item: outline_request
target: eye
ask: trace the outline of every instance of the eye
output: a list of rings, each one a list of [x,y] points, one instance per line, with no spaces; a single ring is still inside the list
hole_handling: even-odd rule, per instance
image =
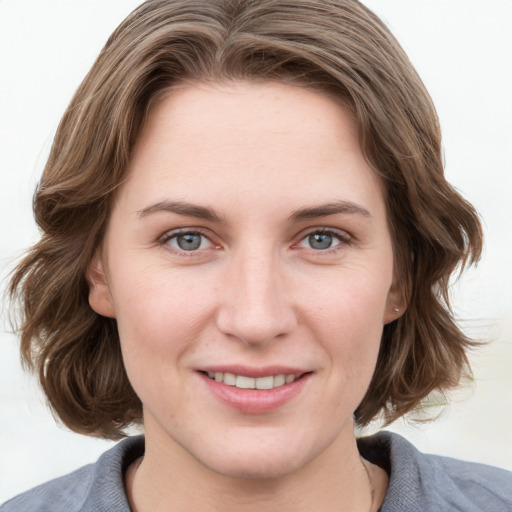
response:
[[[187,232],[182,232],[171,234],[162,241],[173,249],[180,251],[192,252],[212,247],[213,243],[205,236],[202,233],[194,231]]]
[[[310,249],[317,251],[327,251],[330,249],[334,249],[341,244],[349,242],[349,236],[329,230],[315,230],[307,235],[299,242],[298,247]]]

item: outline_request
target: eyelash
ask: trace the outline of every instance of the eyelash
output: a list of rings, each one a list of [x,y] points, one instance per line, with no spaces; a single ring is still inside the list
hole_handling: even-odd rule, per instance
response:
[[[294,243],[292,249],[300,248],[300,244],[305,241],[309,237],[313,235],[328,235],[339,241],[335,246],[324,249],[315,249],[311,247],[305,249],[313,252],[318,255],[329,255],[341,250],[351,243],[352,238],[348,233],[330,228],[314,228],[300,235],[298,242]],[[219,248],[220,246],[211,241],[211,237],[200,229],[189,228],[180,230],[168,232],[159,239],[159,244],[166,247],[166,249],[176,254],[187,257],[199,257],[202,253],[202,249],[190,250],[186,250],[170,246],[170,241],[184,235],[198,235],[207,240],[213,248]]]
[[[339,241],[335,246],[324,249],[315,249],[311,247],[307,248],[309,250],[319,255],[330,255],[343,249],[352,242],[352,237],[348,233],[330,228],[315,228],[301,235],[301,237],[298,243],[294,244],[294,248],[298,246],[303,242],[313,235],[328,235]]]
[[[172,253],[179,254],[180,256],[191,257],[196,257],[202,254],[202,250],[186,250],[170,246],[170,241],[184,235],[198,235],[207,240],[214,248],[220,247],[212,241],[210,236],[209,236],[200,229],[188,229],[183,229],[175,231],[168,232],[160,238],[159,243]],[[201,245],[203,242],[201,240]]]

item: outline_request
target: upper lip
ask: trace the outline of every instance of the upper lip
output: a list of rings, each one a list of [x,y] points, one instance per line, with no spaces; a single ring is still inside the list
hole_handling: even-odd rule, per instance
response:
[[[282,375],[280,374],[289,375],[294,374],[296,377],[310,372],[310,370],[306,370],[294,367],[275,365],[260,367],[253,367],[242,365],[214,365],[198,368],[198,371],[207,372],[231,373],[231,374],[255,378],[269,376]]]

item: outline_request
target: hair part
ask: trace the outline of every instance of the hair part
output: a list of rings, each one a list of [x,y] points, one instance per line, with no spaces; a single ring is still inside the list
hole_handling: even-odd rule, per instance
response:
[[[14,270],[10,285],[11,300],[21,306],[19,321],[22,358],[26,366],[36,371],[53,412],[73,431],[106,438],[119,438],[130,424],[142,421],[142,404],[132,388],[124,369],[115,319],[101,317],[88,306],[88,266],[103,237],[117,187],[123,182],[132,151],[140,136],[150,105],[170,88],[183,83],[240,81],[278,81],[318,90],[342,101],[355,114],[363,153],[384,184],[393,243],[397,281],[408,311],[394,322],[385,326],[377,366],[370,386],[356,413],[356,421],[363,426],[381,412],[388,423],[419,406],[429,392],[453,388],[469,369],[465,351],[474,344],[458,329],[449,306],[448,283],[454,271],[479,260],[482,246],[481,227],[475,210],[444,180],[440,128],[433,103],[405,53],[381,20],[356,0],[149,0],[136,9],[114,32],[74,96],[61,121],[44,172],[34,198],[34,213],[43,235]]]

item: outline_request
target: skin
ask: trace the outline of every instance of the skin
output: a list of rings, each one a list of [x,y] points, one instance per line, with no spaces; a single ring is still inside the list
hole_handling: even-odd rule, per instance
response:
[[[174,89],[153,107],[128,169],[128,178],[118,191],[105,238],[90,266],[90,304],[97,313],[117,319],[124,361],[130,381],[143,404],[146,451],[142,463],[132,466],[127,475],[127,489],[133,510],[278,510],[369,511],[371,500],[368,477],[356,448],[352,415],[369,386],[376,362],[383,326],[397,318],[393,308],[402,302],[394,283],[393,253],[382,184],[365,160],[358,143],[355,122],[344,107],[322,94],[279,83],[233,83],[214,85],[189,85]],[[233,363],[254,368],[284,364],[310,373],[299,393],[276,410],[255,415],[227,406],[211,393],[199,368]],[[381,503],[388,480],[383,469],[368,466],[376,496],[374,510]],[[199,249],[187,251],[180,248],[183,232],[201,233]],[[207,219],[197,210],[183,210],[184,203],[209,209],[217,218]],[[332,244],[326,249],[312,243],[314,233]],[[308,207],[308,215],[296,214]]]

